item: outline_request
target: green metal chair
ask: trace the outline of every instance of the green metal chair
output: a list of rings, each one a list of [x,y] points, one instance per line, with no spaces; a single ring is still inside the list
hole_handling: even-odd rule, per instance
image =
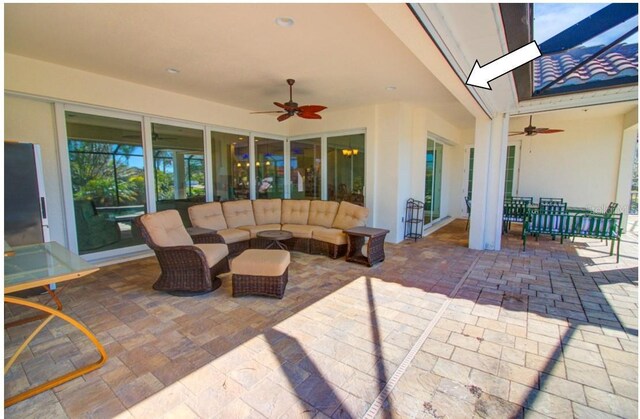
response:
[[[503,233],[506,233],[510,230],[512,222],[518,222],[523,223],[528,212],[529,208],[530,201],[526,200],[517,200],[515,201],[505,202],[503,208]]]

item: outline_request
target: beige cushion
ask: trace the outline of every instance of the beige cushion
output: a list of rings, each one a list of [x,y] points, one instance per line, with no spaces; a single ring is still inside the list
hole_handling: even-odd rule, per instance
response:
[[[278,198],[279,199],[260,199],[253,201],[253,212],[255,220],[255,224],[259,225],[272,224],[281,224],[281,204],[282,200]]]
[[[217,230],[217,234],[221,236],[226,244],[237,243],[237,242],[246,241],[250,240],[251,235],[248,231],[239,229],[226,229],[222,230]]]
[[[229,254],[227,244],[213,244],[207,243],[205,244],[196,244],[195,246],[199,248],[204,252],[208,266],[211,267],[219,262]]]
[[[188,245],[193,245],[193,241],[184,226],[181,218],[177,210],[167,210],[159,212],[143,215],[140,220],[145,227],[152,240],[157,246],[164,247]]]
[[[345,201],[341,201],[337,214],[331,227],[339,229],[345,229],[362,226],[365,226],[369,212],[368,208],[362,207]]]
[[[293,234],[293,237],[300,238],[312,238],[313,231],[318,230],[324,229],[326,227],[295,224],[282,224],[282,230],[289,231]]]
[[[242,226],[238,227],[238,228],[249,232],[251,238],[256,238],[256,234],[261,231],[272,230],[281,230],[281,225],[279,224],[265,224],[267,225],[251,226]]]
[[[222,203],[223,214],[228,228],[235,228],[242,226],[256,225],[254,217],[252,204],[250,200],[239,200],[237,201],[227,201]]]
[[[248,249],[232,260],[231,265],[232,274],[256,276],[281,276],[290,264],[290,255],[289,251],[279,250]]]
[[[281,224],[293,224],[306,225],[308,221],[310,204],[311,201],[307,200],[282,200],[282,207]]]
[[[326,228],[319,230],[313,230],[313,239],[337,245],[347,245],[347,235],[340,229]]]
[[[222,206],[220,202],[212,202],[199,205],[190,206],[188,209],[189,217],[192,224],[195,227],[217,230],[222,230],[227,228],[227,226],[222,209]]]
[[[339,204],[333,201],[327,201],[315,200],[310,202],[309,217],[307,224],[321,226],[330,228],[332,225],[338,210]]]

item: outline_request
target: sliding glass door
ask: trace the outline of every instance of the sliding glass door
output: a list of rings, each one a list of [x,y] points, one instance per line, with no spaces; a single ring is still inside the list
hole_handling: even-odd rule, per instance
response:
[[[327,137],[327,185],[328,199],[336,201],[346,201],[360,205],[364,205],[365,199],[365,135],[361,133],[348,135]]]
[[[250,161],[249,136],[240,134],[230,133],[215,131],[211,131],[211,158],[213,170],[213,200],[218,201],[249,199],[250,193]]]
[[[191,226],[188,214],[188,207],[196,204],[205,202],[206,188],[206,179],[204,153],[204,130],[157,123],[152,123],[152,141],[155,183],[156,211],[171,209],[177,210],[186,226]]]
[[[424,223],[426,227],[441,218],[441,210],[440,208],[441,202],[442,168],[443,154],[443,145],[435,140],[428,138],[427,143],[425,182],[425,200]]]
[[[321,199],[322,177],[321,173],[322,163],[322,143],[321,138],[311,138],[309,139],[294,140],[289,142],[290,148],[290,175],[291,179],[290,186],[290,199]]]
[[[255,147],[255,198],[285,198],[285,166],[284,141],[259,137],[255,137],[254,143]]]
[[[67,139],[67,146],[75,220],[75,231],[79,253],[84,254],[104,251],[142,244],[142,240],[132,229],[132,219],[146,211],[145,179],[141,121],[138,121],[66,111],[65,116]]]

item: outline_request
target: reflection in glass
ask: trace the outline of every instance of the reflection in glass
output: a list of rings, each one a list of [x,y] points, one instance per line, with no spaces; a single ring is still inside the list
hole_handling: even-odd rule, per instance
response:
[[[255,160],[256,186],[256,198],[284,198],[284,141],[256,137],[255,142],[255,148],[256,156]]]
[[[146,201],[144,167],[142,145],[141,122],[72,112],[65,112],[70,167],[78,248],[79,254],[84,254],[126,247],[143,243],[141,239],[132,229],[131,220],[146,211]]]
[[[327,138],[327,177],[328,199],[336,201],[346,201],[354,203],[358,205],[364,205],[365,165],[365,138],[364,134],[354,134]]]
[[[298,140],[290,142],[291,178],[291,199],[321,199],[321,138],[310,139]]]
[[[221,132],[215,132],[211,131],[212,145],[212,159],[214,183],[213,186],[213,196],[215,201],[221,201],[245,199],[249,199],[249,138],[246,136]]]
[[[174,208],[179,212],[183,221],[187,227],[191,226],[188,214],[188,207],[206,201],[203,131],[195,129],[152,123],[153,154],[156,197],[156,212]]]

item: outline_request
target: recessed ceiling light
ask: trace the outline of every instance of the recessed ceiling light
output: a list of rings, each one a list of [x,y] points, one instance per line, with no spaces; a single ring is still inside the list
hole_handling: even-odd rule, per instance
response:
[[[386,89],[388,91],[395,91],[397,89],[396,86],[387,86]]]
[[[295,22],[294,21],[292,18],[286,17],[277,17],[275,21],[276,24],[282,27],[289,27],[293,26]]]
[[[180,73],[180,70],[175,68],[167,68],[166,71],[167,73],[172,74],[176,74]]]

